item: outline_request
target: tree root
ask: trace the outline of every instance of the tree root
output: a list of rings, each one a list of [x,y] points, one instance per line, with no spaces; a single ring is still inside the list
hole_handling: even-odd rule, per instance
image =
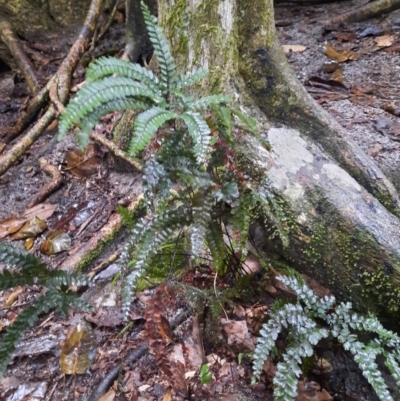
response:
[[[119,364],[110,370],[102,380],[100,383],[98,383],[92,391],[86,401],[95,401],[99,400],[101,396],[107,392],[113,383],[117,378],[123,365],[128,366],[136,362],[145,355],[148,351],[148,346],[147,342],[146,342],[130,352],[123,362]],[[177,316],[170,324],[172,330],[174,330],[189,318],[189,310],[185,310]]]
[[[18,38],[15,34],[10,23],[6,20],[0,17],[0,38],[3,43],[7,46],[11,54],[16,62],[18,67],[21,71],[23,75],[32,94],[37,93],[40,87],[33,65],[29,59],[25,54],[21,47],[22,47]]]
[[[46,173],[52,176],[51,182],[41,189],[31,199],[27,205],[27,209],[32,207],[35,206],[44,200],[54,191],[62,184],[63,178],[59,170],[54,166],[47,164],[46,160],[42,158],[39,159],[39,164],[42,170]]]
[[[91,261],[90,254],[94,257],[98,255],[106,242],[114,238],[116,234],[122,227],[122,216],[116,213],[111,216],[108,223],[92,236],[88,242],[81,244],[74,250],[74,254],[72,255],[58,266],[58,270],[65,270],[71,272],[82,269],[85,265]],[[141,194],[128,206],[128,210],[133,211],[139,210],[142,204],[143,194]]]
[[[385,13],[389,13],[395,10],[400,8],[400,0],[375,0],[361,7],[355,7],[347,12],[343,14],[333,17],[322,22],[325,25],[334,25],[342,23],[360,22],[380,15]]]
[[[29,107],[29,118],[22,119],[21,126],[25,125],[38,112],[49,96],[50,92],[55,101],[56,106],[50,105],[48,109],[36,124],[29,130],[27,134],[6,153],[0,157],[0,175],[4,174],[8,169],[33,143],[44,131],[47,126],[57,117],[57,112],[56,107],[67,103],[72,74],[85,51],[95,30],[96,24],[102,8],[103,0],[92,0],[90,7],[83,26],[77,39],[55,75],[37,96],[34,103]]]
[[[142,170],[142,163],[136,159],[132,158],[128,156],[120,149],[118,147],[114,142],[108,140],[103,136],[95,132],[92,132],[90,136],[91,139],[107,148],[116,156],[124,160],[130,164],[131,166],[140,171]]]

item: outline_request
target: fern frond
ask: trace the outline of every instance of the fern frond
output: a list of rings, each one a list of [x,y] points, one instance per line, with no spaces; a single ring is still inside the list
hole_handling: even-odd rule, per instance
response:
[[[213,261],[213,265],[216,272],[220,275],[225,274],[227,265],[226,262],[226,257],[227,253],[226,246],[224,242],[222,229],[219,221],[215,219],[211,219],[208,224],[206,232],[206,239],[209,250],[210,249]]]
[[[84,149],[88,145],[91,131],[99,120],[104,116],[109,113],[115,111],[136,110],[140,109],[144,110],[150,106],[150,104],[143,101],[139,101],[135,99],[131,99],[120,99],[112,100],[107,103],[102,105],[97,108],[92,112],[85,117],[82,121],[78,123],[80,130],[77,134],[77,141],[79,145],[80,149]]]
[[[91,113],[104,104],[118,99],[135,98],[144,98],[156,103],[164,102],[162,97],[143,84],[128,78],[120,77],[107,77],[102,80],[93,82],[84,86],[75,98],[70,101],[64,112],[61,116],[59,122],[59,138],[61,138],[75,122],[80,122]]]
[[[155,55],[156,55],[159,65],[161,73],[161,84],[164,88],[163,93],[168,94],[171,89],[176,85],[176,67],[173,59],[166,39],[162,30],[158,25],[157,18],[152,16],[146,4],[141,0],[141,6],[145,22],[149,35],[150,40],[153,46]]]
[[[190,110],[196,111],[204,109],[212,105],[218,105],[222,103],[227,103],[231,102],[231,98],[227,96],[223,95],[208,95],[210,96],[205,96],[198,99],[194,101],[187,105]]]
[[[132,139],[130,145],[129,150],[129,154],[134,157],[139,151],[144,149],[155,134],[158,130],[166,121],[177,118],[176,114],[163,108],[159,107],[154,107],[140,114],[137,118],[135,122],[135,126]]]
[[[154,255],[162,244],[163,245],[176,230],[185,226],[189,223],[186,215],[183,209],[179,209],[171,211],[166,211],[161,215],[156,216],[150,228],[146,231],[138,245],[135,259],[131,270],[133,271],[126,277],[122,293],[122,312],[125,319],[128,315],[129,307],[135,288],[135,284],[137,280],[142,274],[147,263],[149,263],[150,257]]]
[[[23,269],[42,268],[46,268],[46,265],[33,255],[29,253],[25,250],[17,248],[8,244],[0,243],[0,261],[8,265],[18,266]]]
[[[187,87],[189,87],[199,82],[207,76],[208,72],[208,71],[201,68],[197,69],[195,69],[190,72],[180,76],[177,81],[176,87],[177,89],[181,89]]]
[[[192,220],[192,225],[190,231],[190,237],[191,249],[192,257],[195,258],[200,255],[205,243],[205,237],[207,225],[211,218],[211,213],[214,203],[214,197],[210,193],[201,191],[193,196],[192,203],[192,211],[193,215]]]
[[[6,368],[12,353],[15,349],[16,345],[26,330],[33,326],[36,322],[40,314],[47,312],[55,307],[58,299],[56,295],[49,291],[36,300],[33,305],[32,305],[20,313],[14,321],[13,324],[6,329],[4,334],[1,338],[0,343],[0,377],[4,374]]]
[[[243,123],[245,123],[248,128],[248,131],[254,134],[258,134],[258,129],[255,121],[250,117],[236,109],[231,109],[232,114],[236,115]]]
[[[208,154],[211,150],[210,146],[211,140],[211,131],[209,127],[206,122],[200,114],[196,112],[188,111],[178,116],[185,122],[188,129],[189,134],[193,140],[194,146],[194,153],[196,157],[198,164],[204,163],[208,159]]]
[[[138,64],[112,57],[101,57],[89,65],[86,71],[86,83],[90,83],[111,75],[117,74],[117,75],[135,80],[144,83],[155,92],[161,89],[159,84],[159,80],[152,71],[143,67]]]

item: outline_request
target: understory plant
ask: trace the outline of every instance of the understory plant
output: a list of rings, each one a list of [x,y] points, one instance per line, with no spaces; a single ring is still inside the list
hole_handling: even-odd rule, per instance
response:
[[[245,248],[252,212],[258,210],[274,227],[271,235],[279,235],[284,243],[287,239],[284,214],[267,181],[259,182],[251,181],[236,164],[233,149],[234,136],[256,133],[256,124],[247,116],[228,106],[230,99],[221,93],[200,97],[190,95],[189,89],[200,82],[208,73],[199,68],[183,75],[179,75],[164,35],[155,18],[150,13],[146,5],[142,2],[142,10],[159,68],[159,75],[139,65],[114,58],[101,58],[89,66],[86,75],[86,84],[69,104],[59,122],[60,136],[64,135],[74,123],[78,126],[77,140],[82,148],[88,144],[90,131],[100,117],[111,111],[120,110],[138,110],[129,147],[129,155],[133,157],[144,150],[143,185],[148,214],[139,220],[131,230],[122,256],[124,279],[122,308],[124,315],[128,314],[130,302],[138,280],[147,269],[151,269],[151,262],[162,245],[182,232],[187,239],[188,251],[193,261],[208,251],[211,255],[213,267],[218,274],[224,274],[227,264],[226,243],[224,239],[226,225],[231,224],[237,248]]]
[[[365,317],[353,312],[351,303],[345,303],[335,304],[336,299],[332,296],[320,298],[297,277],[278,276],[277,279],[293,290],[297,296],[297,302],[283,304],[270,313],[268,322],[263,325],[254,354],[253,371],[253,383],[259,379],[264,363],[271,355],[275,347],[275,343],[280,333],[286,333],[289,343],[281,360],[277,365],[277,370],[273,382],[275,386],[274,393],[274,401],[292,401],[296,397],[298,379],[302,373],[300,366],[303,359],[313,355],[315,347],[321,339],[330,337],[338,340],[346,351],[350,352],[366,378],[382,401],[389,401],[393,400],[376,362],[377,355],[382,355],[385,360],[385,364],[400,388],[400,337],[382,326],[376,317]],[[359,339],[361,333],[369,333],[371,338],[368,342],[364,342]],[[324,324],[318,324],[316,320]]]
[[[19,249],[7,244],[0,243],[0,261],[6,265],[0,274],[0,291],[6,290],[28,285],[30,286],[34,285],[43,287],[44,291],[33,303],[19,314],[9,327],[5,329],[0,338],[0,376],[4,373],[11,355],[24,332],[35,324],[41,314],[45,314],[52,310],[66,315],[71,307],[75,307],[85,311],[91,310],[91,306],[82,298],[76,292],[76,287],[86,286],[91,285],[91,281],[85,276],[80,273],[76,273],[72,274],[66,271],[54,270],[49,270],[45,264],[38,258],[24,250]],[[71,289],[75,287],[75,291]]]

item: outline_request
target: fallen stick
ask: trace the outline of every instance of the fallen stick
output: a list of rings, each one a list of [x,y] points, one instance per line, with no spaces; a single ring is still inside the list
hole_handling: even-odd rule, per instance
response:
[[[379,16],[383,14],[388,13],[400,8],[400,0],[375,0],[361,7],[355,7],[348,11],[342,14],[335,16],[324,21],[323,22],[324,25],[336,25],[342,23],[358,22],[362,21]]]
[[[54,191],[62,184],[63,178],[60,172],[57,167],[49,164],[43,158],[39,158],[39,163],[41,170],[53,177],[52,180],[46,185],[42,188],[33,196],[27,205],[27,208],[30,208],[40,203],[44,200]]]

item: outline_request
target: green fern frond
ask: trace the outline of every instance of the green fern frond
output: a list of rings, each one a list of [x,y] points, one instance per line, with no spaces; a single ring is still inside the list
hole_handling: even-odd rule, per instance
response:
[[[189,104],[188,103],[188,108],[191,110],[196,111],[204,109],[213,105],[218,105],[222,103],[227,103],[231,102],[231,98],[227,96],[223,95],[208,95],[210,96],[205,96],[195,100]]]
[[[159,107],[154,107],[140,114],[137,118],[135,122],[135,126],[132,139],[129,148],[129,154],[134,157],[137,153],[145,148],[151,139],[165,122],[176,118],[178,116],[176,114],[163,108]]]
[[[13,246],[0,243],[0,261],[8,265],[18,266],[23,269],[42,268],[46,268],[46,265],[33,255],[29,253],[25,250],[17,248]]]
[[[99,120],[104,116],[109,113],[114,111],[137,110],[143,110],[148,108],[150,104],[143,101],[139,101],[135,99],[131,99],[118,99],[112,100],[107,103],[102,105],[97,108],[92,112],[86,116],[82,121],[78,123],[80,130],[77,134],[77,141],[79,145],[80,149],[84,149],[88,145],[91,131]]]
[[[213,261],[213,265],[216,272],[220,275],[225,274],[227,265],[226,262],[227,251],[226,246],[223,239],[223,234],[222,230],[221,225],[217,219],[211,219],[208,224],[206,232],[206,239],[209,250],[210,249]]]
[[[256,135],[258,134],[258,129],[255,121],[250,117],[236,109],[231,109],[232,114],[236,115],[248,128],[248,131]]]
[[[211,218],[211,213],[214,203],[214,197],[210,193],[206,192],[199,192],[193,197],[192,202],[192,211],[193,215],[192,220],[192,225],[190,231],[191,252],[193,258],[198,257],[203,249],[205,242],[205,237],[207,225]]]
[[[211,131],[209,127],[203,117],[199,113],[195,112],[188,111],[178,116],[185,122],[188,129],[188,132],[193,141],[194,145],[194,153],[196,157],[198,164],[202,164],[207,160],[208,154],[211,150],[210,146],[211,140]]]
[[[86,72],[86,84],[90,83],[111,75],[117,74],[117,75],[139,81],[145,84],[155,92],[161,89],[159,84],[159,80],[152,71],[143,67],[138,64],[119,59],[112,57],[102,57],[90,64]]]
[[[189,87],[199,82],[204,79],[207,75],[209,71],[200,68],[199,69],[195,69],[190,72],[180,76],[178,79],[176,86],[177,89],[181,89],[187,87]]]
[[[157,18],[152,16],[146,4],[141,0],[141,6],[145,22],[149,35],[150,40],[153,46],[155,55],[156,55],[159,65],[161,73],[161,83],[163,87],[163,93],[168,94],[171,89],[176,85],[176,67],[173,59],[166,39],[162,30],[158,25]]]
[[[138,248],[136,254],[133,264],[131,268],[132,272],[125,278],[124,286],[122,292],[122,312],[125,319],[128,315],[129,307],[135,288],[135,284],[137,280],[142,274],[146,266],[150,261],[150,259],[157,251],[172,235],[175,231],[189,224],[189,221],[183,209],[181,208],[173,211],[167,210],[162,214],[155,217],[150,228],[146,230],[141,241],[137,243]]]
[[[163,98],[146,86],[129,78],[119,77],[107,77],[100,81],[93,82],[84,86],[75,98],[71,100],[60,118],[59,125],[59,138],[62,138],[74,122],[80,122],[91,113],[104,104],[118,99],[135,98],[144,98],[156,103],[163,102]]]

